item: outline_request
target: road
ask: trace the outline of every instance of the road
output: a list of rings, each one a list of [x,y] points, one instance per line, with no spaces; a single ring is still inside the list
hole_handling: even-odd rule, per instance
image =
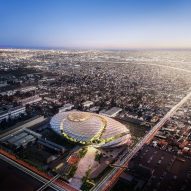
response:
[[[149,132],[150,133],[146,134],[140,142],[138,142],[132,150],[131,149],[129,153],[121,162],[120,160],[119,166],[127,167],[129,162],[137,153],[142,147],[152,139],[161,128],[174,114],[191,96],[191,88],[189,93],[177,104],[158,122]],[[112,187],[116,182],[121,174],[125,169],[126,168],[113,168],[110,173],[101,180],[92,190],[93,191],[103,191],[110,190]]]
[[[12,160],[5,156],[1,154],[0,155],[0,159],[1,159],[6,162],[18,169],[31,176],[41,182],[45,184],[50,181],[48,181],[48,180],[35,173],[21,165]],[[53,183],[52,183],[48,185],[50,186],[50,187],[57,191],[66,191],[65,189],[61,188],[55,184]]]
[[[62,176],[58,174],[52,178],[43,185],[38,189],[36,190],[39,191],[43,191],[45,189],[52,183],[56,180]]]

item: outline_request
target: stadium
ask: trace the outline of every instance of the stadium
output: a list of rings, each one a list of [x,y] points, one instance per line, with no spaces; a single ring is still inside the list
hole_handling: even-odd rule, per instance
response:
[[[69,111],[71,112],[61,112],[52,117],[51,121],[50,122],[51,128],[58,134],[63,136],[70,141],[86,145],[92,145],[95,147],[117,147],[130,143],[131,137],[130,133],[126,126],[115,120],[111,118],[107,117],[103,115],[99,115],[94,113],[74,111]]]

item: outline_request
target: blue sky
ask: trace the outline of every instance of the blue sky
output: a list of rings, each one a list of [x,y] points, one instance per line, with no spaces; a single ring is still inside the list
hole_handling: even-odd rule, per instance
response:
[[[124,49],[133,48],[191,48],[191,0],[0,0],[0,47],[29,47],[66,48],[120,48]]]

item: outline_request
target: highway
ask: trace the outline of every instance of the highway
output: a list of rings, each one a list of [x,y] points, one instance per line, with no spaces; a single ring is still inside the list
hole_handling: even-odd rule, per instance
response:
[[[0,159],[1,159],[6,162],[22,171],[27,174],[31,176],[41,182],[45,184],[50,181],[48,181],[48,180],[35,173],[21,165],[12,160],[5,156],[1,154],[0,155]],[[60,187],[53,183],[50,183],[49,186],[55,190],[58,191],[66,191],[66,190]]]
[[[131,149],[129,153],[121,162],[120,160],[119,166],[123,166],[123,168],[115,168],[110,171],[102,180],[91,189],[91,191],[103,191],[110,190],[112,187],[116,182],[121,174],[125,169],[124,167],[126,166],[127,167],[129,162],[137,153],[143,146],[151,140],[162,127],[174,114],[191,96],[191,88],[189,93],[166,114],[148,133],[149,134],[146,134],[140,142],[138,142],[132,150]]]
[[[53,177],[53,178],[48,181],[38,189],[36,190],[39,191],[43,191],[45,189],[52,183],[56,180],[62,176],[58,174],[57,175]]]

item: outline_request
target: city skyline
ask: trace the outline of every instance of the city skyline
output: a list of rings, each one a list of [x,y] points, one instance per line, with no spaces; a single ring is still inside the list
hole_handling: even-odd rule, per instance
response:
[[[0,0],[0,15],[1,28],[0,35],[0,48],[78,48],[109,49],[139,49],[177,48],[191,48],[190,15],[191,2],[187,0],[180,1],[176,0],[170,0],[166,1],[162,0],[153,1],[149,0],[139,1],[141,0],[132,1],[130,0],[126,1],[122,0],[118,1],[111,0],[99,1],[89,1],[85,0],[79,1],[74,0],[70,1],[49,1],[40,0],[26,1]]]

